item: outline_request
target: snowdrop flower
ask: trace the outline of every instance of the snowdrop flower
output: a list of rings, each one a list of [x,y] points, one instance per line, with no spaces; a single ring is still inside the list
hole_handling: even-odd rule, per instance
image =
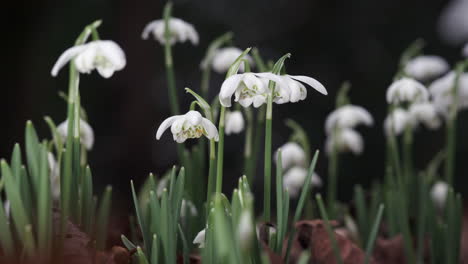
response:
[[[4,210],[6,218],[9,219],[10,217],[10,213],[11,207],[10,202],[9,200],[5,200],[3,206],[4,206]]]
[[[304,167],[306,164],[306,154],[302,147],[298,144],[294,142],[288,142],[280,147],[279,149],[281,150],[282,166],[285,170],[293,166],[300,166]],[[276,151],[275,156],[275,160],[277,163],[278,157],[278,151]]]
[[[244,210],[241,214],[239,221],[238,230],[238,237],[239,245],[244,249],[248,249],[251,245],[254,232],[254,225],[252,221],[252,216],[250,211],[246,210]]]
[[[432,55],[428,55],[424,56],[418,56],[410,60],[406,65],[404,70],[406,74],[418,80],[423,81],[429,80],[437,77],[445,73],[449,70],[449,66],[447,62],[441,57]]]
[[[456,75],[453,71],[434,81],[429,87],[429,91],[433,99],[433,102],[439,112],[445,115],[447,115],[451,106],[454,102],[452,94],[452,88],[453,90]],[[468,108],[468,73],[463,73],[460,77],[458,85],[458,99],[457,97],[459,111],[463,109]]]
[[[439,210],[443,209],[445,206],[446,201],[449,188],[448,184],[442,181],[437,181],[433,186],[431,190],[431,197],[433,202]]]
[[[197,216],[198,214],[198,212],[194,204],[189,200],[187,200],[183,199],[181,203],[180,216],[183,220],[184,219],[187,217],[187,213],[189,213],[190,216]]]
[[[335,148],[339,152],[345,152],[350,151],[356,155],[360,155],[362,153],[364,145],[362,136],[354,130],[348,128],[344,129],[341,129],[332,134],[328,136],[325,145],[325,149],[327,154],[331,154]]]
[[[244,129],[245,124],[244,119],[241,112],[239,111],[228,111],[227,113],[226,111],[225,122],[225,131],[226,135],[235,134],[237,134],[243,131]]]
[[[89,124],[83,120],[80,119],[80,140],[87,150],[91,150],[94,144],[94,134],[93,130]],[[68,118],[67,120],[63,122],[57,127],[57,131],[60,136],[61,136],[63,140],[66,140],[68,132]]]
[[[441,15],[438,22],[438,32],[441,36],[443,40],[450,44],[454,45],[458,45],[463,43],[468,40],[468,16],[465,14],[468,14],[468,1],[464,0],[451,0],[449,4],[442,10]]]
[[[467,58],[468,58],[468,43],[466,44],[465,44],[464,48],[462,50],[462,55]]]
[[[305,168],[299,166],[295,166],[286,171],[284,175],[283,182],[283,187],[288,190],[289,195],[294,198],[298,196],[301,192],[305,181],[309,171]],[[311,179],[311,187],[322,187],[322,181],[320,177],[314,172]]]
[[[441,124],[441,122],[435,107],[433,104],[429,103],[419,103],[411,105],[408,111],[410,115],[413,122],[413,126],[415,127],[419,124],[417,123],[422,123],[428,128],[433,130],[439,128]]]
[[[212,67],[214,71],[221,74],[226,73],[235,60],[241,55],[243,51],[238,48],[234,47],[227,47],[216,50],[212,58]],[[245,55],[243,58],[247,60],[250,65],[254,64],[251,56]],[[239,71],[242,72],[244,71],[244,63],[241,63],[240,66]]]
[[[194,45],[198,45],[199,39],[198,33],[192,25],[181,19],[172,17],[169,21],[170,40],[169,41],[170,45],[174,45],[177,41],[178,42],[182,43],[188,40]],[[156,41],[160,42],[160,44],[164,45],[166,40],[164,34],[165,36],[165,23],[164,19],[159,19],[151,22],[146,25],[142,33],[142,39],[148,39],[151,33]]]
[[[54,156],[51,152],[48,152],[48,161],[50,173],[51,188],[52,196],[57,201],[60,197],[60,167],[57,162]]]
[[[55,64],[51,72],[52,76],[56,76],[61,68],[66,65],[69,61],[73,60],[72,62],[80,73],[89,73],[93,70],[96,69],[102,77],[107,78],[111,77],[115,71],[122,70],[126,64],[126,60],[124,52],[115,42],[108,40],[96,40],[82,45],[78,45],[68,49],[61,55]]]
[[[205,118],[197,111],[190,111],[183,115],[178,115],[170,117],[163,121],[163,122],[158,129],[156,135],[156,139],[159,140],[164,132],[170,127],[173,135],[174,140],[178,143],[183,143],[189,138],[198,138],[204,135],[209,139],[213,139],[217,141],[219,137],[217,129],[213,123],[209,120]]]
[[[417,102],[424,102],[428,100],[428,93],[426,88],[424,85],[413,79],[406,77],[393,82],[387,90],[386,97],[388,104],[392,103],[397,104],[404,102],[410,102],[408,103]]]
[[[157,196],[160,197],[162,196],[164,189],[167,189],[168,183],[168,177],[164,177],[160,179],[157,186],[156,191]]]
[[[199,249],[200,248],[204,248],[205,244],[205,237],[206,229],[204,229],[200,231],[196,236],[193,241],[193,244],[198,244]]]
[[[275,103],[285,103],[290,102],[294,103],[303,100],[307,97],[307,90],[303,83],[305,83],[324,95],[327,95],[327,91],[321,83],[315,79],[307,76],[301,76],[283,75],[281,76],[284,80],[283,84],[286,84],[285,88],[279,85],[279,90],[285,89],[289,95],[289,101],[285,98],[281,98],[281,101]]]
[[[401,108],[397,108],[392,112],[388,115],[384,122],[384,129],[387,136],[391,135],[392,132],[394,135],[398,135],[402,133],[408,125],[412,122],[410,114],[405,110]]]
[[[367,110],[362,107],[353,105],[345,105],[335,110],[327,117],[325,125],[325,130],[328,134],[332,132],[334,128],[342,129],[343,128],[353,128],[358,125],[363,124],[367,126],[373,126],[373,119],[371,115]]]

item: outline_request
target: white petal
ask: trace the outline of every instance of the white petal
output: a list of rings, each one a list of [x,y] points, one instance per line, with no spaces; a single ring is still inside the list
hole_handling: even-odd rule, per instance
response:
[[[468,58],[468,43],[466,44],[465,45],[462,51],[462,55],[467,58]]]
[[[164,132],[166,130],[178,119],[182,117],[180,115],[176,115],[168,118],[162,122],[157,131],[156,135],[156,139],[159,140]]]
[[[253,105],[256,109],[257,108],[266,103],[266,97],[262,95],[258,95],[253,97]]]
[[[306,76],[294,76],[288,75],[289,77],[307,84],[318,91],[319,92],[325,95],[327,95],[328,94],[326,89],[320,82],[313,78]]]
[[[199,246],[199,248],[203,248],[205,243],[205,231],[206,233],[205,229],[204,229],[200,231],[196,236],[193,241],[193,244],[198,244]]]
[[[78,45],[80,46],[75,46],[66,50],[59,58],[53,67],[51,74],[53,77],[57,76],[59,70],[66,64],[86,48],[85,45]]]
[[[207,133],[207,138],[212,139],[213,139],[216,141],[220,140],[219,139],[218,131],[215,125],[209,120],[205,118],[203,118],[201,122],[202,126],[203,126]]]
[[[222,106],[226,107],[230,107],[231,105],[231,100],[232,96],[238,87],[243,78],[243,74],[236,74],[226,79],[223,83],[220,90],[219,99]]]
[[[326,133],[331,133],[334,128],[354,128],[359,125],[362,124],[369,126],[373,126],[373,119],[371,115],[367,110],[362,107],[348,104],[338,108],[331,113],[326,119],[325,128]]]
[[[443,209],[445,206],[447,195],[449,189],[449,185],[446,183],[442,181],[437,181],[433,186],[431,190],[431,197],[434,203],[439,210]]]
[[[163,26],[164,25],[164,21],[162,20],[154,20],[146,25],[142,33],[141,37],[146,40],[147,39],[148,39],[150,33],[154,33],[156,29]]]
[[[115,71],[116,71],[120,70],[124,68],[126,64],[126,59],[125,54],[118,44],[117,45],[114,41],[106,40],[102,40],[104,41],[99,41],[98,45],[100,55],[104,56],[108,62],[112,65]]]
[[[80,120],[80,131],[81,141],[86,148],[86,149],[91,150],[94,144],[94,133],[92,128],[88,123],[83,120]]]
[[[285,170],[293,166],[297,166],[304,167],[305,165],[306,159],[306,155],[302,147],[298,144],[294,142],[288,142],[280,147],[279,149],[281,149],[282,166]],[[279,160],[278,159],[278,151],[276,151],[275,154],[275,161]]]
[[[241,112],[239,111],[235,111],[231,112],[227,112],[225,118],[225,131],[226,135],[228,135],[233,134],[231,133],[237,134],[243,131],[245,124],[244,119]]]
[[[110,78],[113,74],[115,71],[114,67],[108,67],[98,66],[97,69],[98,73],[103,77],[106,78]]]
[[[424,55],[422,56],[418,56],[410,60],[405,67],[405,72],[410,76],[418,80],[424,81],[432,79],[441,75],[445,73],[449,70],[449,65],[442,57],[431,55]]]
[[[202,121],[202,115],[197,111],[192,111],[194,110],[187,112],[184,116],[187,121],[192,125],[195,126],[199,125]]]
[[[275,74],[274,74],[270,72],[264,72],[262,73],[255,73],[258,77],[265,78],[265,79],[270,80],[276,83],[276,86],[287,86],[287,84],[285,80],[282,76]]]
[[[86,44],[86,49],[84,49],[81,53],[77,55],[74,61],[77,70],[81,73],[90,73],[95,67],[95,61],[97,53],[97,47],[96,43],[91,42],[91,43]]]

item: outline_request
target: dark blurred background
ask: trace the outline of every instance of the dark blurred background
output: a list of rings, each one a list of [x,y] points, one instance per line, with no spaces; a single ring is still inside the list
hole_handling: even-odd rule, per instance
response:
[[[384,141],[382,124],[386,111],[385,92],[393,77],[400,54],[415,39],[422,38],[427,42],[425,53],[441,55],[452,65],[460,58],[460,46],[449,45],[441,40],[437,32],[437,19],[448,1],[438,0],[365,0],[343,1],[315,0],[260,0],[256,1],[196,0],[174,0],[174,15],[194,24],[200,36],[200,44],[194,47],[190,44],[178,44],[173,48],[179,95],[184,110],[188,110],[191,97],[183,93],[184,86],[198,91],[200,82],[200,62],[208,45],[214,38],[227,31],[235,32],[234,44],[241,48],[256,46],[264,58],[275,60],[288,51],[294,55],[287,62],[288,73],[308,75],[318,79],[327,87],[330,96],[324,97],[311,90],[305,102],[274,106],[274,149],[287,141],[290,132],[282,121],[289,117],[302,124],[307,131],[313,148],[323,149],[325,137],[323,126],[327,114],[333,110],[336,92],[342,81],[349,80],[352,84],[350,95],[353,103],[364,106],[372,113],[376,122],[374,127],[360,129],[365,139],[365,153],[359,157],[345,156],[340,171],[340,199],[347,200],[354,184],[361,183],[368,186],[374,179],[381,178],[384,172]],[[24,126],[27,119],[32,120],[42,137],[49,137],[49,131],[42,117],[49,114],[57,124],[66,118],[66,103],[56,94],[67,89],[68,75],[63,69],[57,78],[51,77],[50,71],[58,56],[72,44],[85,25],[97,19],[103,19],[103,24],[99,29],[101,38],[114,40],[125,50],[128,64],[125,69],[107,80],[95,73],[81,76],[82,105],[88,110],[90,123],[95,130],[96,142],[90,156],[90,162],[99,193],[106,184],[113,184],[117,200],[116,204],[125,211],[130,208],[129,181],[134,178],[140,184],[151,171],[161,176],[176,160],[175,143],[170,135],[165,135],[161,141],[155,141],[155,132],[159,125],[169,114],[168,100],[162,47],[153,40],[142,40],[140,35],[147,22],[162,17],[163,1],[85,0],[73,1],[41,0],[35,1],[18,0],[3,2],[2,45],[2,75],[0,147],[0,157],[9,157],[13,144],[24,140]],[[415,159],[419,168],[423,168],[444,143],[444,129],[434,133],[421,128],[416,134]],[[226,171],[225,190],[230,194],[231,185],[241,174],[243,136],[228,136],[226,146]],[[464,192],[468,167],[464,163],[468,154],[467,113],[461,115],[458,131],[457,189]],[[224,76],[212,73],[211,97],[217,93]],[[317,173],[326,179],[327,158],[322,154]],[[258,178],[263,174],[259,164]]]

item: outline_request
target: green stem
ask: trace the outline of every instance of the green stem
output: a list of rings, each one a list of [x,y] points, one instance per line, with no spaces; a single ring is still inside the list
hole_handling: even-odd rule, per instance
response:
[[[404,167],[404,179],[405,184],[408,184],[411,180],[413,167],[412,166],[412,148],[413,140],[412,127],[408,125],[405,129],[404,133],[403,144]]]
[[[267,100],[266,122],[265,131],[265,143],[264,166],[264,221],[269,222],[270,220],[271,193],[271,170],[272,146],[271,148],[272,140],[272,102],[273,104],[272,98],[272,94],[269,94]]]
[[[177,95],[175,77],[173,65],[173,61],[171,43],[170,41],[171,37],[171,32],[169,26],[169,21],[171,17],[172,5],[169,1],[165,7],[164,12],[164,16],[165,26],[164,31],[165,43],[164,48],[165,58],[165,62],[167,77],[170,105],[172,115],[176,115],[180,113]]]
[[[215,142],[214,140],[210,140],[210,147],[209,166],[208,186],[207,193],[207,202],[209,202],[212,194],[213,194],[215,185],[216,161],[216,149]]]
[[[332,152],[329,161],[329,169],[328,167],[329,175],[328,181],[327,188],[328,186],[327,194],[328,210],[331,218],[335,218],[335,212],[337,181],[338,173],[339,155],[337,147],[337,129],[335,129],[332,135],[334,144],[333,145]]]
[[[252,110],[249,108],[244,111],[246,118],[247,122],[246,131],[246,135],[244,149],[244,172],[247,177],[249,183],[252,184],[253,182],[253,172],[251,171],[253,160],[252,156],[253,154],[253,143],[254,123]]]
[[[216,189],[216,193],[221,193],[222,189],[223,172],[223,168],[224,146],[224,137],[225,115],[225,107],[221,106],[220,114],[219,127],[219,139],[218,146],[217,169]]]
[[[207,100],[208,100],[209,86],[210,78],[211,74],[210,67],[205,67],[202,72],[201,87],[201,96]]]

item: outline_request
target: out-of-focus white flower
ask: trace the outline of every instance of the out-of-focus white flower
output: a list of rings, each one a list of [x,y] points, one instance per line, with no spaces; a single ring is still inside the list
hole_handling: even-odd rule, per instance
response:
[[[91,150],[94,144],[94,133],[92,127],[85,121],[80,119],[80,140],[87,150]],[[64,141],[66,140],[68,133],[68,118],[67,120],[63,122],[57,127],[57,131]]]
[[[439,76],[445,73],[449,70],[449,65],[443,58],[439,56],[429,55],[425,55],[421,56],[418,56],[410,60],[406,65],[404,70],[406,74],[418,80],[423,81],[430,80]]]
[[[296,197],[300,194],[307,176],[308,174],[308,170],[304,168],[299,166],[295,166],[286,171],[283,178],[283,187],[288,190],[289,195],[292,197]],[[322,181],[320,177],[314,172],[311,179],[311,187],[322,187]]]
[[[439,112],[447,116],[448,113],[451,106],[455,103],[452,94],[453,86],[454,88],[456,74],[454,72],[450,72],[444,76],[434,81],[429,87],[429,91],[433,99],[433,102],[438,112]],[[458,96],[457,101],[459,111],[468,107],[468,73],[463,73],[460,77],[458,84]]]
[[[468,14],[468,1],[464,0],[452,0],[442,11],[438,23],[438,32],[444,41],[450,44],[454,45],[458,45],[462,44],[468,40],[468,16],[465,14]]]
[[[107,78],[111,77],[115,71],[122,70],[126,64],[126,60],[124,52],[114,41],[106,40],[96,40],[85,44],[75,46],[66,50],[59,58],[55,64],[51,72],[52,76],[56,77],[60,69],[72,60],[77,70],[81,73],[89,73],[93,70],[96,69],[102,77]]]
[[[226,73],[235,60],[241,55],[243,51],[238,48],[234,47],[227,47],[216,50],[212,59],[212,67],[214,71],[221,74]],[[251,56],[245,55],[243,59],[247,60],[250,65],[254,64]],[[239,69],[240,72],[244,72],[244,63],[241,63]]]
[[[436,207],[440,210],[444,208],[446,203],[447,195],[449,189],[449,185],[445,182],[441,181],[437,181],[433,186],[431,190],[431,196],[432,200]]]
[[[246,249],[250,248],[252,241],[254,233],[254,225],[252,219],[252,215],[250,211],[246,210],[244,210],[241,214],[239,221],[238,232],[238,241],[241,248]]]
[[[198,33],[195,29],[192,24],[188,23],[181,19],[173,17],[169,19],[169,25],[170,37],[169,44],[174,45],[177,41],[182,43],[188,40],[194,45],[198,45],[199,39]],[[159,19],[151,22],[146,25],[142,33],[142,38],[146,40],[151,33],[153,35],[154,39],[161,43],[162,45],[165,44],[165,24],[163,19]]]
[[[334,128],[340,129],[349,128],[353,128],[358,125],[363,124],[367,126],[373,126],[373,119],[371,115],[367,110],[362,107],[353,105],[345,105],[340,107],[335,110],[327,117],[325,125],[325,130],[328,134],[332,132]]]
[[[339,152],[345,152],[350,151],[356,155],[360,155],[362,153],[364,146],[363,139],[361,135],[353,129],[346,128],[338,130],[334,133],[330,134],[327,138],[325,145],[326,153],[331,154],[335,148]]]
[[[163,121],[163,122],[158,129],[156,135],[156,139],[159,140],[166,129],[167,130],[171,126],[171,131],[173,135],[174,140],[178,143],[183,143],[189,138],[198,138],[204,135],[209,139],[213,139],[217,141],[219,137],[217,129],[215,125],[209,120],[205,118],[197,111],[190,111],[183,115],[178,115],[170,117]]]
[[[54,156],[51,152],[48,152],[48,161],[50,173],[51,188],[52,196],[57,201],[60,197],[60,167],[57,162]]]
[[[412,120],[410,114],[405,110],[401,108],[397,108],[392,111],[387,117],[384,122],[384,129],[387,136],[391,135],[392,132],[395,136],[400,134],[404,131],[406,127],[412,123]]]
[[[159,180],[156,190],[156,193],[158,197],[162,197],[161,196],[163,192],[165,188],[166,190],[168,183],[168,177],[164,177]]]
[[[198,214],[198,212],[194,204],[189,200],[187,200],[183,199],[181,203],[180,216],[183,220],[184,219],[187,217],[187,213],[191,216],[197,216]]]
[[[6,218],[9,219],[10,217],[10,213],[11,207],[10,202],[9,200],[5,200],[3,204]]]
[[[302,147],[298,144],[294,142],[288,142],[281,146],[279,149],[281,149],[282,166],[284,170],[285,170],[293,166],[300,166],[304,167],[306,162],[306,154]],[[276,151],[275,154],[275,160],[277,163],[278,159],[278,151]]]
[[[433,130],[439,128],[441,124],[441,121],[434,105],[430,103],[418,103],[416,104],[411,105],[408,111],[411,117],[413,124],[414,128],[415,127],[420,124],[418,123],[423,123],[426,127]]]
[[[200,231],[196,236],[193,241],[193,244],[198,244],[199,249],[200,248],[204,248],[205,244],[205,237],[206,229],[204,229]]]
[[[466,44],[465,45],[462,50],[462,55],[467,58],[468,58],[468,43]]]
[[[393,82],[387,90],[386,97],[388,103],[392,103],[396,104],[404,102],[410,102],[408,103],[419,102],[426,102],[428,99],[428,94],[427,90],[425,86],[419,82],[413,79],[406,77]]]
[[[234,134],[238,134],[244,130],[245,123],[241,111],[228,111],[227,113],[226,111],[225,122],[225,131],[226,135]]]

